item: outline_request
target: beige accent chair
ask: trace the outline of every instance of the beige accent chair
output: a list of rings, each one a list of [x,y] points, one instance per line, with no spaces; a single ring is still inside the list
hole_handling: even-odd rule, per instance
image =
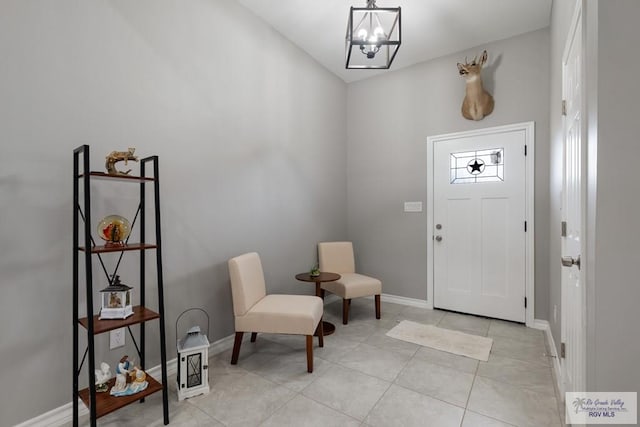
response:
[[[307,370],[310,374],[313,370],[313,336],[316,332],[318,336],[319,347],[323,347],[323,330],[322,326],[323,306],[322,299],[316,296],[294,295],[266,295],[266,288],[261,261],[257,253],[253,252],[229,259],[228,266],[230,275],[236,332],[231,364],[237,364],[244,332],[251,332],[251,342],[256,342],[257,332],[264,333],[293,334],[306,335]]]
[[[343,300],[343,324],[348,324],[349,310],[352,298],[371,296],[375,296],[375,304],[376,318],[380,320],[381,314],[380,297],[382,289],[382,284],[380,280],[367,276],[355,273],[355,262],[352,242],[322,242],[318,244],[319,271],[339,273],[341,275],[341,279],[331,282],[325,282],[321,284],[322,289],[340,296]]]

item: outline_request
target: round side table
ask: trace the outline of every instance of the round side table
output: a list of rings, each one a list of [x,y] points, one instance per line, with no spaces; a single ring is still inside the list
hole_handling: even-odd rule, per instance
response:
[[[337,273],[325,272],[320,272],[319,276],[311,276],[310,273],[301,273],[296,275],[295,278],[300,281],[309,282],[315,283],[315,288],[316,296],[323,298],[323,293],[321,287],[321,283],[325,282],[329,282],[338,280],[342,277]],[[323,321],[323,335],[325,336],[333,334],[335,331],[335,325],[329,322]]]

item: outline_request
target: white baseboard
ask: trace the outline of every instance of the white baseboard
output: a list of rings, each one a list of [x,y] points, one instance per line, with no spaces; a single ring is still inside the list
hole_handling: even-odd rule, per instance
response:
[[[382,293],[381,296],[381,301],[386,302],[415,307],[427,309],[433,309],[426,300],[417,299],[387,294]],[[324,300],[324,304],[327,305],[337,301],[341,300],[341,298],[334,294],[327,294]],[[375,297],[371,296],[363,297],[364,298],[372,300]]]
[[[72,421],[73,408],[71,401],[65,405],[61,406],[15,426],[16,427],[46,427],[61,426]],[[88,409],[84,405],[79,399],[78,406],[79,404],[79,417],[89,413]]]
[[[553,336],[551,332],[550,326],[549,322],[545,320],[535,319],[532,327],[544,331],[549,348],[551,358],[553,362],[553,368],[556,380],[556,384],[560,398],[564,398],[564,388],[562,378],[562,373],[560,364],[560,360],[558,356],[556,347]]]
[[[73,415],[73,411],[72,402],[66,404],[33,418],[16,425],[15,427],[57,427],[62,426],[72,421]],[[213,356],[232,348],[235,334],[233,334],[216,341],[210,344],[209,351],[209,357]],[[177,357],[167,361],[167,377],[175,376],[177,372]],[[161,366],[158,365],[151,368],[147,369],[147,373],[151,376],[157,379],[161,379]],[[83,402],[79,400],[79,416],[84,416],[90,412]],[[173,381],[169,377],[167,381]]]
[[[545,331],[550,328],[548,321],[545,320],[535,319],[532,325],[531,324],[531,328]]]
[[[404,305],[414,307],[428,309],[433,309],[426,300],[410,298],[406,297],[387,294],[382,293],[381,297],[381,301],[386,302]]]

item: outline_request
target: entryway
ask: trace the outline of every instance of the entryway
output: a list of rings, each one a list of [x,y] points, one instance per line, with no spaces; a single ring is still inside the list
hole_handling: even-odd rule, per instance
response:
[[[431,137],[428,138],[429,169],[428,194],[428,302],[431,307],[525,323],[533,324],[533,178],[534,122],[523,123]]]

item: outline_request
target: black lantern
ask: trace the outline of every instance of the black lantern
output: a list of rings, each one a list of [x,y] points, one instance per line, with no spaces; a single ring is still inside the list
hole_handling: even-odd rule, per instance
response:
[[[376,6],[376,0],[367,0],[367,5],[363,8],[351,7],[347,26],[346,39],[346,69],[388,69],[393,61],[401,43],[401,12],[400,7],[392,8],[380,8]]]

